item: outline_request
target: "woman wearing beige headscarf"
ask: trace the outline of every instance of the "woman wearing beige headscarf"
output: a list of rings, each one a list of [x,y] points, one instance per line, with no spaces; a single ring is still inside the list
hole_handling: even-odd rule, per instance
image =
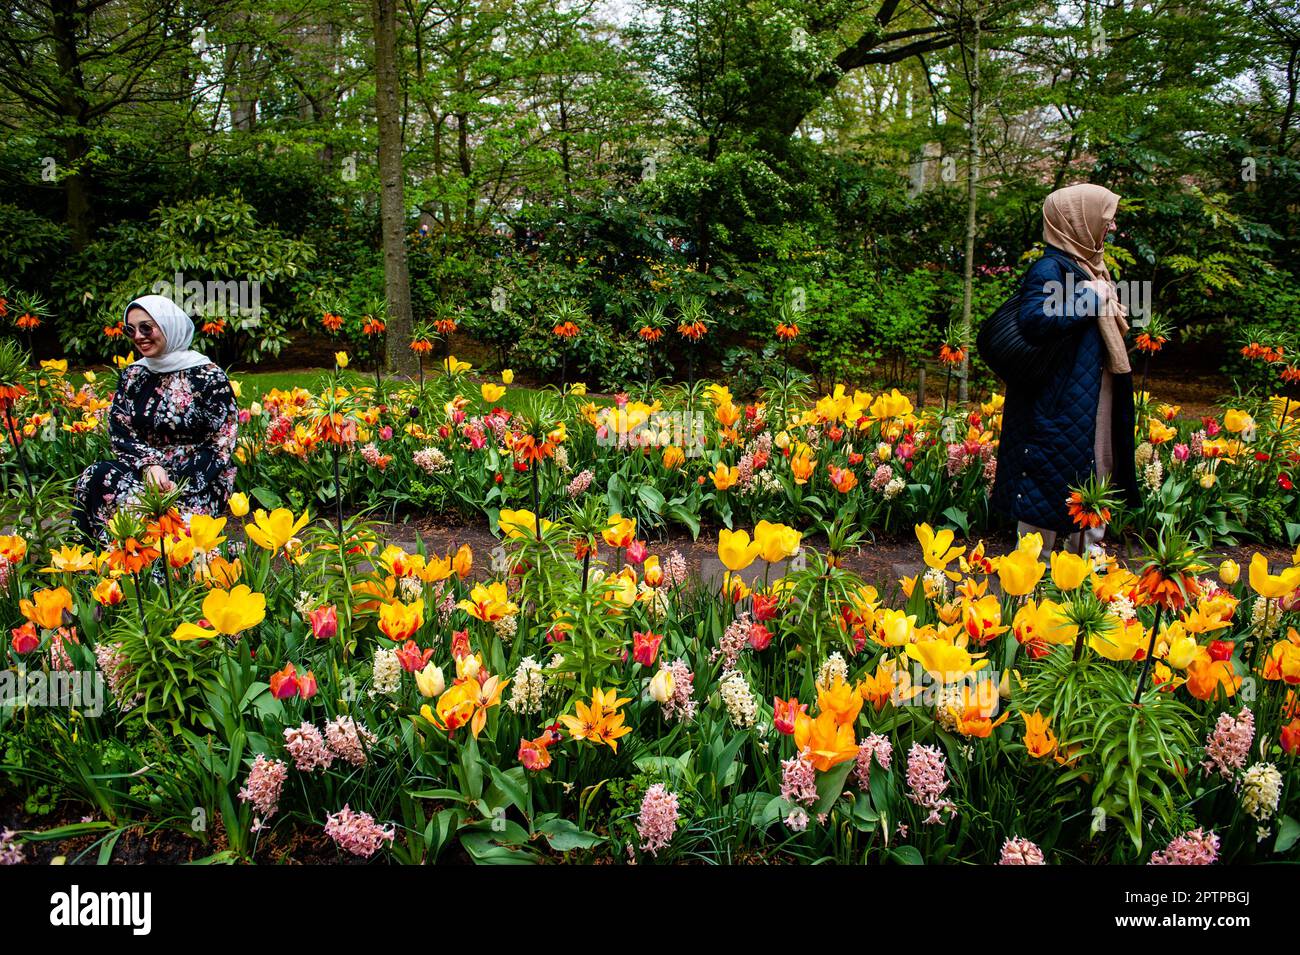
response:
[[[1068,535],[1068,547],[1076,540],[1066,504],[1070,486],[1082,483],[1091,475],[1107,476],[1130,505],[1139,501],[1133,451],[1134,387],[1124,337],[1128,329],[1127,313],[1102,255],[1107,234],[1114,230],[1119,196],[1102,186],[1082,183],[1050,193],[1043,204],[1044,255],[1026,272],[1021,289],[1019,320],[1023,335],[1033,344],[1065,343],[1053,373],[1044,385],[1008,380],[993,505],[1017,519],[1020,534],[1039,532],[1050,549],[1058,532]],[[1085,544],[1099,543],[1105,531],[1103,527],[1088,533]]]

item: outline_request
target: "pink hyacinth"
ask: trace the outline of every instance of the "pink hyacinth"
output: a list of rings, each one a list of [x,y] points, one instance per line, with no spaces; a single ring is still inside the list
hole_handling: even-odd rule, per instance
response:
[[[924,822],[928,824],[945,823],[940,813],[947,811],[950,819],[956,812],[955,804],[942,796],[950,784],[946,776],[946,760],[940,748],[913,743],[908,755],[907,781],[910,789],[909,800],[930,811]]]
[[[569,482],[566,489],[567,493],[570,498],[576,498],[587,491],[591,485],[595,474],[589,469],[584,469]]]
[[[724,663],[724,671],[734,669],[738,657],[748,644],[753,624],[748,612],[743,612],[737,616],[724,632],[720,642],[720,648]]]
[[[695,714],[696,704],[692,699],[693,689],[693,674],[684,658],[679,658],[670,664],[661,660],[661,669],[669,669],[673,678],[673,690],[671,696],[662,706],[664,719],[668,721],[679,720],[683,722],[690,722]]]
[[[369,858],[387,842],[391,844],[395,837],[395,829],[391,826],[385,827],[378,825],[368,812],[353,812],[346,803],[342,810],[328,816],[324,828],[325,834],[332,839],[339,848],[359,857]]]
[[[351,717],[341,716],[326,723],[325,733],[327,744],[334,754],[354,766],[363,766],[367,761],[366,750],[376,742],[376,736],[363,726],[358,725]]]
[[[304,721],[298,728],[285,728],[284,733],[286,749],[293,759],[295,766],[299,771],[309,773],[318,768],[327,769],[332,765],[335,756],[326,745],[324,737],[314,725]]]
[[[882,492],[886,485],[892,480],[894,476],[892,468],[886,464],[881,464],[876,469],[870,483],[871,489],[876,492]]]
[[[288,771],[287,764],[280,760],[268,760],[264,754],[258,754],[249,772],[245,785],[238,794],[241,801],[251,802],[259,814],[253,825],[253,832],[261,829],[264,821],[274,815],[278,810],[278,803]]]
[[[648,788],[643,798],[638,818],[637,827],[638,833],[644,841],[641,848],[656,856],[659,850],[668,846],[676,831],[679,819],[677,794],[667,791],[663,784],[655,783]]]
[[[1220,845],[1219,837],[1212,831],[1206,833],[1200,827],[1173,839],[1165,849],[1153,852],[1148,865],[1209,865],[1217,861]]]
[[[1005,840],[997,865],[1046,865],[1042,851],[1034,842],[1018,836]]]
[[[1217,771],[1224,779],[1231,779],[1235,770],[1244,768],[1252,745],[1255,733],[1253,714],[1249,708],[1243,707],[1236,718],[1225,712],[1220,714],[1214,728],[1207,736],[1205,747],[1206,759],[1202,764],[1203,769],[1208,773]]]
[[[94,651],[100,669],[104,676],[110,692],[119,709],[124,713],[135,707],[143,697],[143,693],[136,693],[131,699],[125,699],[123,695],[124,683],[131,670],[125,659],[122,641],[110,644],[101,642],[95,646]]]
[[[742,487],[747,487],[753,482],[753,464],[754,460],[753,455],[749,453],[745,453],[737,463],[738,479],[738,484]]]
[[[817,802],[818,794],[816,788],[816,769],[801,753],[795,757],[782,761],[781,797],[788,802],[810,806]]]
[[[685,558],[678,550],[674,549],[669,555],[662,568],[664,575],[664,585],[669,588],[679,585],[687,580],[687,566]]]
[[[15,830],[5,829],[0,832],[0,865],[13,865],[25,863],[25,852],[17,837]]]
[[[869,735],[860,743],[855,764],[854,773],[860,788],[864,791],[869,790],[871,764],[874,760],[882,769],[889,771],[892,761],[892,743],[888,737],[874,733]]]

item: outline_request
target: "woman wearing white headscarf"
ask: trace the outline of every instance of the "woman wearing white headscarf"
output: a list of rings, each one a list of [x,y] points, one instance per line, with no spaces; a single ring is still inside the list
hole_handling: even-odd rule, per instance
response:
[[[147,295],[132,301],[124,311],[125,330],[142,357],[126,367],[119,380],[108,418],[111,445],[117,460],[96,462],[84,471],[77,483],[74,514],[83,533],[98,547],[107,541],[105,524],[150,481],[165,489],[184,486],[179,508],[183,514],[220,514],[234,489],[235,466],[231,459],[237,442],[238,408],[233,390],[223,369],[189,347],[195,330],[192,319],[167,296]]]

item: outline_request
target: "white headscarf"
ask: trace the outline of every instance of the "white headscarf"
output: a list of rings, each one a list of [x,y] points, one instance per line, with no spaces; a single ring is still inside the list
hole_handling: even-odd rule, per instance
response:
[[[172,299],[162,295],[150,294],[138,298],[129,303],[124,312],[124,320],[132,307],[142,307],[160,328],[165,338],[164,352],[154,357],[142,357],[132,364],[143,365],[151,371],[159,373],[171,372],[207,364],[211,360],[202,353],[189,349],[195,330],[193,321]]]

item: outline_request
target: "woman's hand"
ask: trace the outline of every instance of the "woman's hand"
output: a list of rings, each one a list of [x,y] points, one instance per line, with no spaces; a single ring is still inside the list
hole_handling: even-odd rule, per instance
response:
[[[144,480],[153,484],[161,490],[166,491],[172,490],[175,486],[163,468],[157,464],[146,468],[144,475]]]

